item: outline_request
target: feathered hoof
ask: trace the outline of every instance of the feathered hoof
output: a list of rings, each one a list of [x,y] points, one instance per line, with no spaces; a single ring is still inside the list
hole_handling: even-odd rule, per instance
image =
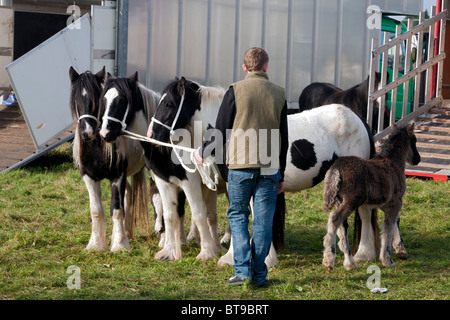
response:
[[[367,262],[371,262],[376,260],[376,257],[373,255],[357,253],[354,257],[354,261],[357,263]]]
[[[163,249],[161,250],[155,254],[155,259],[161,261],[173,261],[177,260],[181,258],[181,254],[180,256],[178,256],[170,249]]]
[[[350,271],[351,270],[357,269],[358,267],[357,263],[353,262],[354,263],[349,262],[349,263],[344,262],[344,264],[343,264],[345,268],[345,269]]]
[[[102,251],[107,251],[108,249],[105,243],[103,246],[102,244],[90,243],[89,243],[85,249],[85,250]]]
[[[403,249],[404,250],[395,251],[395,255],[400,259],[405,260],[407,260],[408,256],[408,253]]]
[[[232,266],[234,262],[233,260],[233,256],[230,254],[228,253],[224,255],[219,259],[218,264],[220,267],[224,267],[228,265]]]
[[[203,262],[204,262],[208,261],[214,258],[218,252],[215,252],[211,250],[202,249],[200,253],[195,257]]]
[[[123,250],[128,251],[126,250],[130,250],[130,245],[128,244],[115,244],[117,245],[113,245],[110,250],[112,252],[117,252]]]
[[[391,268],[395,268],[396,266],[396,264],[391,260],[393,259],[383,259],[381,260],[384,267]]]
[[[324,258],[322,264],[324,265],[325,269],[326,272],[329,273],[333,270],[334,266],[334,263],[330,263],[327,259]]]

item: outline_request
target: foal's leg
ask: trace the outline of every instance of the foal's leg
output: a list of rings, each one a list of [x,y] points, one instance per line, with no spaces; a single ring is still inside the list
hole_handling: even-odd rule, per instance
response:
[[[325,267],[327,272],[331,271],[334,267],[335,258],[336,252],[336,236],[337,230],[343,222],[355,209],[349,207],[344,204],[342,204],[331,213],[327,225],[327,233],[323,241],[324,248],[323,259],[323,264]]]
[[[376,258],[375,240],[374,233],[373,229],[371,225],[371,217],[372,211],[369,207],[365,206],[361,206],[358,210],[359,212],[362,224],[361,233],[361,240],[359,244],[358,250],[354,257],[355,261],[357,262],[374,261],[377,257]]]
[[[383,225],[383,229],[381,241],[380,255],[380,259],[384,267],[395,267],[395,263],[393,261],[391,257],[391,246],[394,227],[398,215],[398,211],[391,208],[385,211],[385,217]]]
[[[90,239],[88,244],[86,248],[88,250],[92,249],[102,251],[107,250],[106,233],[105,214],[101,199],[101,186],[100,181],[95,181],[86,175],[84,175],[82,180],[84,180],[89,194],[90,204],[90,210],[92,222],[92,231]]]
[[[396,255],[401,259],[407,259],[408,254],[404,246],[402,238],[400,232],[399,225],[400,221],[400,217],[398,216],[394,227],[394,231],[393,246]]]
[[[348,223],[346,218],[341,225],[339,227],[337,231],[337,235],[338,235],[340,239],[339,244],[338,243],[340,250],[344,253],[344,257],[345,256],[343,265],[347,270],[351,270],[359,267],[356,263],[355,263],[348,240]]]
[[[125,193],[127,180],[126,179],[126,175],[125,172],[122,176],[115,180],[111,181],[111,203],[110,207],[113,224],[111,247],[111,252],[117,251],[123,249],[130,249],[129,240],[126,233],[125,222],[125,209],[124,211]]]

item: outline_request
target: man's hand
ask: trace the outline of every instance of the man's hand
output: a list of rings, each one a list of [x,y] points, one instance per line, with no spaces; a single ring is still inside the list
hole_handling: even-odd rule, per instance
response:
[[[194,153],[194,157],[197,162],[199,163],[203,163],[203,159],[200,154],[200,149],[202,148],[198,148]]]
[[[279,194],[283,192],[284,190],[284,185],[282,181],[281,180],[278,184],[278,193],[276,194]]]

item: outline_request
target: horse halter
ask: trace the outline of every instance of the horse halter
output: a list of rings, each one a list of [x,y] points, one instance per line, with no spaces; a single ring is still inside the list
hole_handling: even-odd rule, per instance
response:
[[[79,124],[81,120],[86,118],[90,119],[94,119],[97,123],[97,125],[100,125],[100,120],[99,122],[98,116],[96,117],[92,115],[88,114],[84,114],[80,116],[79,113],[77,104],[75,101],[76,107],[77,108],[75,108],[78,120],[78,122]]]
[[[151,120],[150,126],[154,125],[152,124],[155,123],[156,123],[164,127],[170,131],[170,135],[172,136],[174,132],[174,128],[177,122],[183,106],[185,98],[185,90],[183,90],[183,92],[179,106],[176,114],[171,126],[165,124],[160,121],[153,116]],[[165,93],[161,98],[159,102],[158,107],[159,107],[162,102],[167,95],[167,93]]]
[[[102,119],[107,121],[110,120],[114,122],[120,123],[122,127],[122,130],[125,130],[127,126],[126,121],[126,119],[128,115],[129,109],[129,104],[128,104],[124,115],[123,120],[118,119],[105,114]]]

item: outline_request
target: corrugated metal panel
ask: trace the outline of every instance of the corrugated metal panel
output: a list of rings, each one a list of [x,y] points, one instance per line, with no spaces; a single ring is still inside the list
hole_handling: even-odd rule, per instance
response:
[[[330,82],[342,87],[347,88],[365,79],[368,74],[370,47],[370,39],[380,33],[366,28],[367,8],[371,5],[377,5],[383,10],[416,14],[422,10],[423,0],[314,0],[135,0],[129,2],[128,65],[128,73],[139,72],[145,84],[160,92],[170,80],[177,76],[185,76],[207,85],[220,85],[226,87],[232,82],[242,79],[245,75],[241,68],[243,52],[253,46],[260,46],[266,49],[270,56],[269,75],[272,81],[286,88],[288,102],[296,104],[302,89],[313,81]]]

